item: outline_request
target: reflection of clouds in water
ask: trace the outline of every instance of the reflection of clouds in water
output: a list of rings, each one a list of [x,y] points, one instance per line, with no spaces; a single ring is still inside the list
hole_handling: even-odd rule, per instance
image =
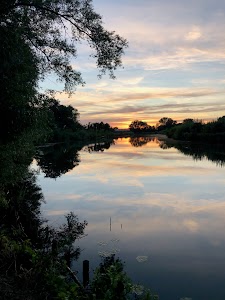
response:
[[[119,242],[119,239],[115,238],[110,241],[112,242]]]
[[[136,179],[140,177],[146,177],[148,178],[162,176],[164,175],[169,177],[166,179],[172,179],[172,177],[196,176],[205,175],[205,172],[213,174],[217,172],[216,170],[207,168],[202,165],[202,166],[194,164],[186,165],[179,165],[175,166],[170,159],[166,165],[161,162],[156,163],[154,160],[150,160],[144,161],[140,163],[132,163],[127,160],[125,161],[108,161],[103,159],[104,164],[100,165],[97,163],[90,164],[89,171],[86,167],[82,174],[82,166],[81,164],[80,174],[76,174],[76,172],[72,171],[68,173],[67,177],[79,176],[78,180],[82,180],[94,182],[102,182],[103,176],[105,182],[108,178],[108,181],[112,184],[126,185],[126,179]],[[200,180],[200,178],[197,179]],[[201,179],[204,180],[204,178]]]
[[[211,245],[213,245],[215,247],[220,247],[222,243],[220,242],[222,241],[217,240],[213,239],[215,240],[210,241]]]
[[[151,149],[151,159],[169,160],[178,161],[185,162],[183,161],[188,161],[191,159],[190,158],[185,156],[181,157],[179,153],[176,150],[172,152],[170,148],[166,153],[164,150],[156,150],[152,151]],[[135,147],[136,151],[134,152],[118,152],[108,153],[110,152],[103,153],[107,156],[113,157],[113,156],[132,160],[135,159],[147,159],[149,158],[149,154],[148,152],[144,153],[143,152],[139,152],[139,147],[137,150]],[[88,158],[88,162],[89,161],[92,159]]]
[[[200,278],[210,277],[215,282],[224,275],[224,264],[220,262],[224,257],[225,242],[224,223],[225,218],[224,183],[224,169],[218,168],[210,162],[203,161],[194,162],[191,157],[185,156],[174,151],[157,149],[148,147],[138,149],[137,155],[131,152],[129,147],[122,149],[116,146],[103,153],[82,154],[81,164],[71,172],[55,181],[45,180],[44,187],[44,192],[47,203],[43,205],[52,220],[56,219],[55,224],[64,222],[64,218],[58,219],[61,215],[73,211],[77,214],[80,220],[87,219],[89,224],[84,230],[88,237],[80,240],[79,244],[83,251],[84,259],[88,259],[93,263],[94,257],[99,260],[99,255],[104,258],[116,254],[126,261],[126,268],[131,269],[136,278],[135,282],[144,276],[147,281],[142,283],[148,286],[150,275],[160,278],[159,282],[167,284],[175,277],[177,284],[177,299],[184,300],[191,300],[192,293],[179,290],[179,282],[187,284],[193,279],[197,289],[202,282]],[[112,230],[110,233],[110,216],[112,220]],[[150,259],[146,261],[145,254]],[[119,154],[124,151],[125,156]],[[138,287],[135,292],[139,293]],[[116,243],[119,237],[120,242]]]
[[[110,255],[118,251],[117,247],[107,240],[109,236],[109,217],[113,217],[112,229],[121,239],[120,249],[124,255],[125,251],[132,252],[133,261],[140,252],[140,248],[146,254],[154,250],[157,254],[166,252],[181,253],[194,250],[193,255],[198,255],[198,249],[204,240],[210,252],[217,247],[218,251],[222,250],[225,241],[224,230],[225,208],[224,194],[225,190],[224,179],[224,169],[218,168],[210,162],[203,161],[195,162],[190,158],[174,151],[160,150],[151,147],[139,148],[136,157],[130,145],[124,148],[117,145],[106,152],[102,153],[82,154],[81,164],[71,172],[55,181],[41,178],[46,204],[42,205],[45,213],[54,218],[73,210],[81,219],[87,219],[89,224],[86,229],[89,237],[99,235],[94,244],[99,240],[107,244],[98,249],[102,255]],[[125,151],[125,157],[119,155],[121,151]],[[123,223],[123,230],[120,229]],[[167,162],[163,157],[167,157]],[[198,242],[193,243],[193,239]]]
[[[120,249],[116,248],[115,249],[113,244],[112,244],[113,248],[111,249],[106,250],[102,251],[98,251],[99,256],[103,257],[104,258],[109,257],[113,255],[115,255],[120,252]],[[111,239],[109,242],[103,241],[101,241],[97,243],[99,247],[100,246],[102,247],[109,246],[110,248],[110,244],[115,242],[119,242],[119,239],[115,238]]]
[[[50,216],[57,216],[64,215],[70,211],[73,211],[81,217],[87,219],[89,223],[88,227],[88,231],[101,231],[105,230],[109,216],[117,216],[113,219],[119,224],[123,223],[123,229],[133,236],[139,235],[141,236],[150,233],[169,232],[167,231],[180,232],[187,232],[187,230],[193,233],[200,232],[212,232],[216,230],[222,234],[222,225],[221,220],[225,220],[225,203],[220,200],[212,199],[208,200],[191,198],[187,191],[182,194],[158,193],[141,193],[132,189],[133,194],[122,195],[112,195],[108,194],[96,195],[91,194],[75,195],[74,200],[71,194],[68,195],[69,200],[66,200],[67,196],[59,196],[52,194],[50,198],[44,206],[44,213]]]
[[[116,254],[120,252],[120,250],[118,249],[111,249],[113,250],[105,251],[98,251],[98,254],[99,256],[104,258],[109,257]]]
[[[192,233],[198,232],[199,228],[199,225],[196,221],[192,220],[184,220],[183,225],[184,223],[184,225],[189,231],[194,232]]]
[[[148,260],[148,256],[138,256],[137,255],[136,260],[141,263],[147,261]]]
[[[99,246],[105,246],[109,243],[102,241],[101,241],[97,243]]]

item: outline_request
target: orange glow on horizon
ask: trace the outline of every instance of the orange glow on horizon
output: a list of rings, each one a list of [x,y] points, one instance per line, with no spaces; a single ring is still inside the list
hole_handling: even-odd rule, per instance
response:
[[[145,122],[149,125],[152,126],[156,126],[156,123],[157,125],[159,119],[157,117],[156,121],[151,120],[151,121],[140,119],[142,118],[135,118],[137,119],[133,119],[130,121],[112,122],[110,123],[111,127],[117,127],[119,129],[129,129],[129,125],[135,120],[139,120]]]
[[[176,117],[171,117],[172,116],[162,114],[162,116],[161,117],[151,118],[151,120],[148,120],[140,118],[135,118],[129,121],[121,121],[123,120],[116,122],[110,122],[110,126],[112,127],[116,127],[119,129],[129,129],[129,125],[135,120],[146,122],[148,125],[157,127],[157,126],[159,123],[160,118],[165,117],[170,117],[174,120],[178,122],[176,123],[182,123],[186,116],[182,117],[184,118]],[[211,121],[215,121],[219,118],[212,118],[212,117],[207,118],[195,117],[194,115],[193,119],[196,120],[202,121],[204,123],[213,122]]]

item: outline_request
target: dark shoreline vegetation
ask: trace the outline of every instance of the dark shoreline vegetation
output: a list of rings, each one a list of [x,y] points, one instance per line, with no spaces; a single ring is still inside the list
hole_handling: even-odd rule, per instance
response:
[[[184,119],[182,123],[178,123],[174,120],[170,118],[166,117],[161,118],[155,126],[150,126],[145,122],[137,120],[133,121],[129,126],[130,131],[135,134],[147,134],[162,133],[175,140],[186,141],[190,141],[208,143],[225,143],[225,115],[215,120],[204,124],[201,120],[195,120],[190,118]]]

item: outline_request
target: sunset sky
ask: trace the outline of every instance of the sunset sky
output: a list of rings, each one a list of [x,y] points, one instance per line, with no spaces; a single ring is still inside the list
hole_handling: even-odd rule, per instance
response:
[[[115,74],[117,78],[113,80],[106,76],[99,80],[97,76],[98,72],[93,59],[89,57],[90,49],[84,44],[78,46],[78,58],[72,62],[75,68],[81,71],[86,85],[78,87],[76,92],[70,99],[64,93],[57,96],[63,104],[75,106],[80,113],[81,123],[96,122],[100,121],[107,122],[114,127],[127,128],[132,120],[139,119],[154,126],[161,117],[171,117],[179,122],[188,117],[208,121],[225,115],[225,37],[224,33],[225,27],[225,0],[116,0],[112,1],[106,0],[93,0],[95,11],[102,15],[105,28],[113,30],[128,40],[130,46],[126,50],[123,59],[123,68],[117,70]],[[45,81],[47,88],[60,89],[60,86],[52,76]]]

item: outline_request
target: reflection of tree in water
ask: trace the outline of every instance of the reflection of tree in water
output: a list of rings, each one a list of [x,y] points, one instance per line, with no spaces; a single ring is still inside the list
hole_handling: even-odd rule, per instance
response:
[[[182,153],[187,156],[191,156],[194,160],[199,160],[208,159],[208,160],[213,162],[217,165],[224,166],[225,164],[225,150],[223,145],[217,144],[210,144],[190,143],[174,143],[166,141],[158,141],[160,148],[165,149],[167,149],[173,147],[180,151]]]
[[[100,143],[91,144],[84,147],[83,146],[83,150],[89,152],[89,153],[94,152],[103,152],[105,150],[110,148],[110,146],[115,144],[114,140],[109,141]]]
[[[174,146],[171,145],[167,142],[163,140],[156,139],[156,141],[159,145],[160,148],[166,150],[164,149],[168,149]]]
[[[147,144],[147,143],[155,140],[155,138],[153,137],[147,136],[145,137],[131,137],[129,140],[130,144],[134,147],[140,147]]]
[[[61,143],[63,144],[56,144],[50,147],[43,147],[39,148],[35,157],[39,166],[40,166],[42,171],[44,172],[46,177],[55,178],[56,178],[66,173],[71,170],[75,167],[78,166],[80,161],[78,152],[82,147],[73,146],[69,146],[65,144]]]
[[[71,273],[69,269],[71,261],[78,258],[80,252],[80,248],[75,248],[74,241],[84,236],[84,229],[88,222],[79,222],[78,218],[72,213],[67,215],[65,224],[58,228],[50,227],[43,219],[41,215],[41,204],[43,200],[43,196],[40,188],[36,183],[36,178],[35,173],[28,171],[32,156],[28,156],[33,152],[26,151],[25,154],[19,149],[13,147],[13,151],[10,151],[11,142],[9,145],[1,145],[0,150],[0,158],[6,160],[1,165],[0,190],[0,287],[1,299],[9,300],[12,299],[48,299],[50,294],[52,299],[58,299],[58,292],[64,289],[68,290],[71,283]],[[11,170],[16,166],[19,170],[14,177],[9,171],[4,171],[4,167]],[[15,141],[15,145],[19,145],[19,141]]]

